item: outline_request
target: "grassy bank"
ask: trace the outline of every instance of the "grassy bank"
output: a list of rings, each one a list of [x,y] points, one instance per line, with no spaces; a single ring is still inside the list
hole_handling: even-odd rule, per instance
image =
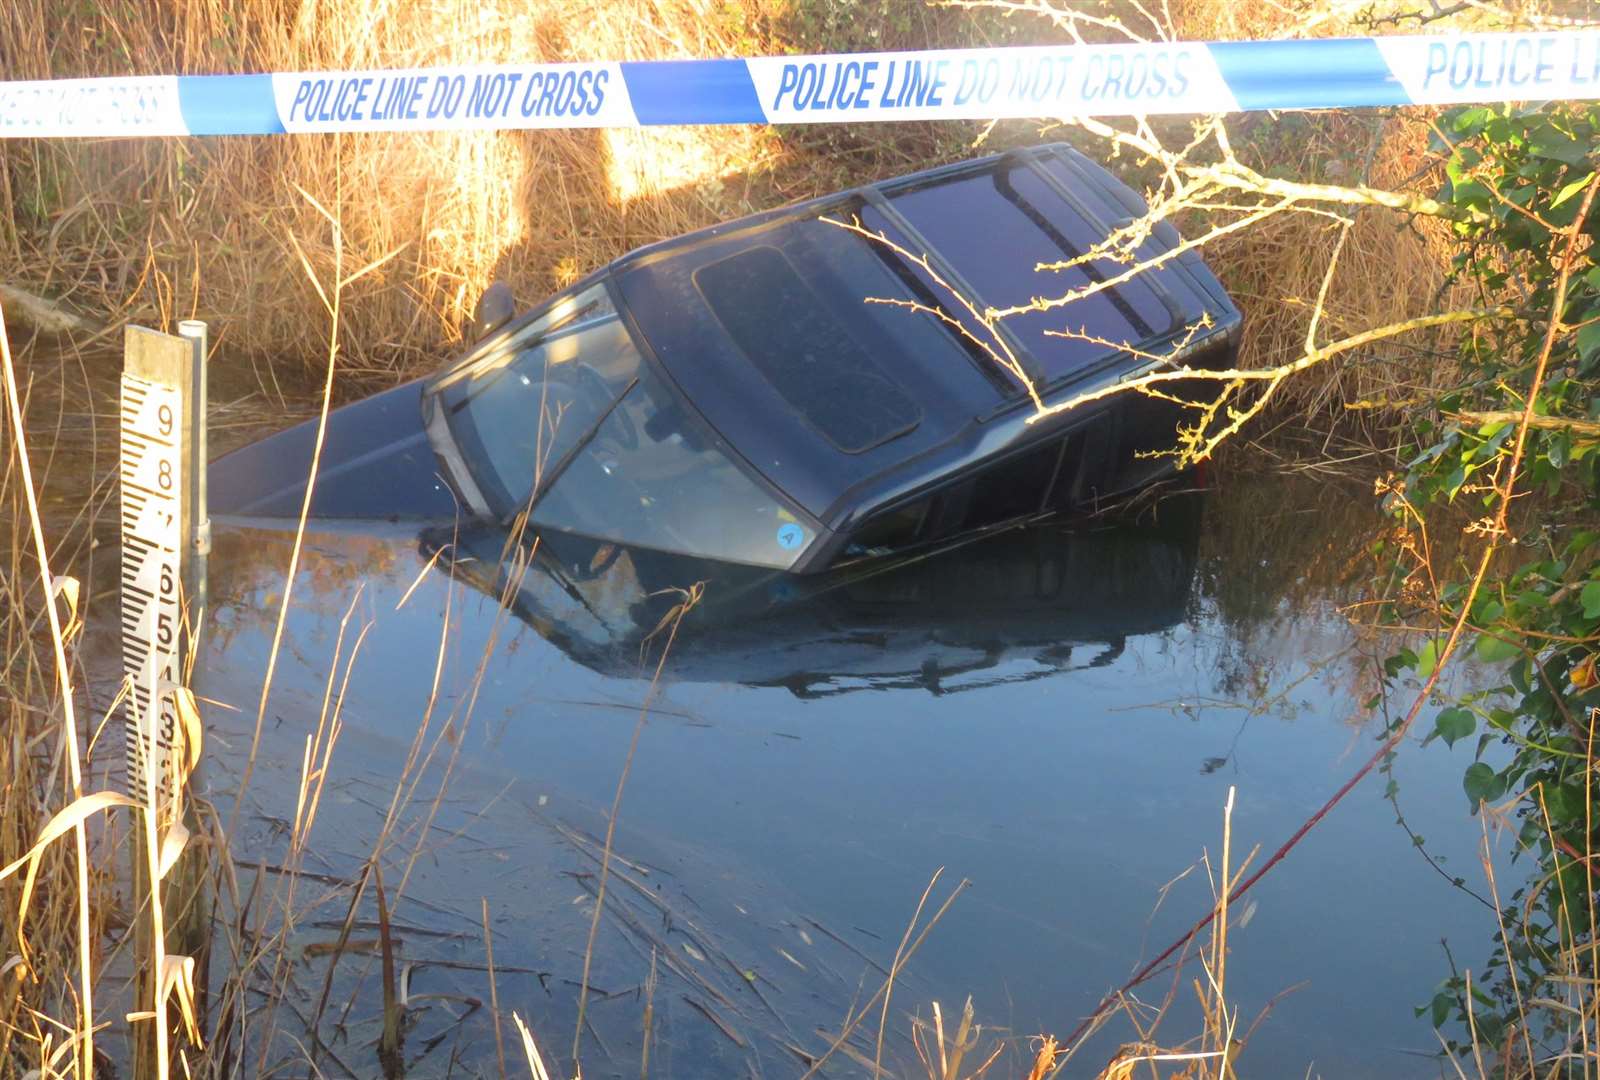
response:
[[[431,365],[453,344],[485,284],[501,278],[528,303],[633,247],[760,208],[951,156],[968,133],[950,128],[856,134],[793,148],[777,132],[752,126],[656,131],[481,133],[90,143],[7,142],[0,152],[0,273],[107,322],[126,318],[156,326],[199,313],[224,327],[223,353],[280,369],[315,363],[325,346],[301,255],[318,274],[332,267],[332,247],[306,192],[340,217],[347,268],[393,257],[345,297],[346,376],[372,381]],[[572,0],[537,6],[416,0],[396,4],[252,5],[132,3],[107,6],[91,28],[70,5],[34,0],[7,11],[8,78],[43,78],[134,71],[187,72],[346,69],[493,61],[748,55],[804,48],[883,48],[971,39],[976,21],[957,13],[889,3],[874,21],[853,5],[793,5],[783,0]]]
[[[340,217],[346,268],[390,260],[349,289],[342,313],[343,385],[370,387],[433,365],[454,346],[483,286],[502,278],[528,303],[633,247],[746,212],[960,157],[977,145],[992,149],[1038,138],[1040,124],[946,124],[784,129],[737,127],[634,131],[434,134],[86,142],[6,141],[0,148],[0,276],[106,324],[129,320],[162,328],[198,314],[219,327],[222,362],[249,367],[263,392],[319,360],[325,343],[305,265],[325,277],[332,265],[332,245],[309,195]],[[314,70],[577,57],[638,59],[1147,37],[1162,33],[1201,39],[1366,32],[1378,9],[1188,0],[1154,22],[1136,7],[1106,1],[1082,20],[1049,17],[1012,5],[925,6],[908,0],[613,0],[568,0],[538,7],[415,0],[379,6],[125,2],[106,6],[88,26],[70,4],[25,0],[4,12],[9,79],[121,73]],[[1246,118],[1235,129],[1241,159],[1275,176],[1396,188],[1428,184],[1425,116],[1332,115]],[[1247,363],[1275,364],[1298,348],[1338,226],[1328,217],[1289,215],[1219,240],[1211,257],[1248,313]],[[1437,227],[1384,213],[1360,213],[1328,315],[1335,329],[1415,314],[1443,302],[1443,239]],[[1425,379],[1430,359],[1393,347],[1295,394],[1328,414],[1342,401],[1386,401],[1408,392],[1380,370],[1398,357],[1413,377]],[[1080,130],[1058,130],[1099,157],[1111,149]],[[1515,19],[1474,14],[1475,24]],[[1181,142],[1183,122],[1166,125]]]

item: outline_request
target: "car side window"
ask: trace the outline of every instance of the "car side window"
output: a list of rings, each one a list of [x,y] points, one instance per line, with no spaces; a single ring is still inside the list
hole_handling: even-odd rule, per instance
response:
[[[924,526],[928,518],[932,498],[924,498],[877,514],[863,525],[852,537],[843,554],[845,558],[887,554],[912,546],[922,539]]]

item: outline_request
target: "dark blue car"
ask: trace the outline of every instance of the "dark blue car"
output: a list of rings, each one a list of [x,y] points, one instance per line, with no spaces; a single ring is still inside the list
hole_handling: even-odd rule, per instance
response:
[[[1035,266],[1072,260],[1146,209],[1136,193],[1066,145],[1047,145],[928,171],[712,227],[629,253],[514,320],[488,319],[491,331],[447,370],[333,413],[314,508],[319,517],[469,517],[509,522],[525,512],[537,531],[557,530],[597,541],[803,573],[928,545],[1129,491],[1171,472],[1171,460],[1139,453],[1171,444],[1179,405],[1135,394],[1119,395],[1029,425],[1034,405],[1020,382],[977,343],[992,340],[944,288],[955,288],[981,311],[1082,288],[1126,269],[1105,259],[1043,274]],[[1241,315],[1197,256],[1187,253],[1062,308],[1002,320],[1004,345],[1048,404],[1169,363],[1225,366],[1236,349]],[[214,464],[210,491],[217,511],[266,516],[299,513],[314,430],[304,425],[225,457]],[[1178,246],[1177,232],[1162,224],[1139,252],[1146,259]],[[856,223],[893,247],[838,223]]]

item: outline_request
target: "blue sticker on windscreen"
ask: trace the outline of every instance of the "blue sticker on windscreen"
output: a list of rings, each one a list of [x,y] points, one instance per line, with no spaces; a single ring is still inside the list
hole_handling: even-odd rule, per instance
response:
[[[787,523],[780,526],[777,531],[777,544],[785,550],[793,550],[800,547],[805,542],[805,531],[799,524]]]

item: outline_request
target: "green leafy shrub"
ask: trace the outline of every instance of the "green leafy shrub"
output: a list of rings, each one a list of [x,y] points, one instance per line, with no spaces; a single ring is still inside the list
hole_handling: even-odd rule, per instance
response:
[[[1474,974],[1454,972],[1423,1012],[1438,1026],[1457,1020],[1456,1051],[1477,1040],[1487,1069],[1500,1075],[1560,1075],[1582,1025],[1594,1034],[1596,920],[1594,854],[1600,791],[1591,768],[1600,685],[1595,669],[1600,633],[1600,267],[1596,262],[1600,201],[1593,198],[1600,161],[1600,107],[1573,104],[1534,109],[1472,107],[1444,115],[1436,133],[1449,178],[1441,197],[1460,214],[1455,228],[1463,244],[1454,271],[1503,314],[1476,326],[1461,344],[1462,379],[1412,422],[1413,452],[1403,478],[1389,485],[1389,505],[1403,529],[1387,546],[1392,599],[1387,614],[1398,623],[1449,628],[1464,614],[1474,690],[1451,700],[1432,717],[1427,739],[1475,746],[1462,786],[1474,812],[1491,813],[1514,828],[1516,857],[1527,870],[1526,883],[1506,897],[1490,960]],[[1446,637],[1441,628],[1426,644],[1390,659],[1387,674],[1432,675]],[[1533,416],[1516,462],[1520,423],[1531,396]],[[1482,542],[1497,545],[1474,590]],[[1464,555],[1448,566],[1440,552],[1456,548]],[[1451,529],[1479,542],[1449,543]]]

